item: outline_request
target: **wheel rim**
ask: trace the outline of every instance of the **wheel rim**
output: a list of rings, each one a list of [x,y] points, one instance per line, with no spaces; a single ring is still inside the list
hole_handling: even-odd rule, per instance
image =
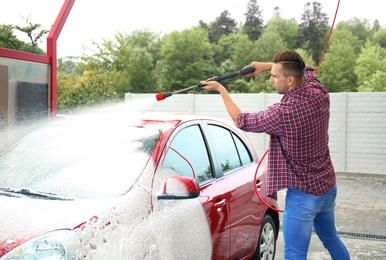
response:
[[[273,259],[275,250],[275,234],[273,226],[269,223],[267,223],[263,228],[261,235],[260,244],[260,255],[262,260],[269,260]]]

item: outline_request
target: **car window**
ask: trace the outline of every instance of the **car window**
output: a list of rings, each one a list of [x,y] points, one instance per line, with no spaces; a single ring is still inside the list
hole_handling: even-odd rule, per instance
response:
[[[197,179],[201,183],[205,182],[213,178],[212,169],[209,158],[208,153],[202,133],[198,125],[193,125],[181,130],[174,138],[167,152],[164,160],[162,166],[166,168],[170,168],[185,176],[189,176]]]
[[[215,141],[217,158],[220,162],[224,173],[226,173],[234,169],[242,166],[251,162],[251,156],[243,142],[233,133],[227,129],[219,126],[213,125],[208,125],[214,140]]]
[[[240,138],[233,133],[232,132],[233,141],[234,139],[240,157],[241,163],[243,166],[249,164],[253,162],[250,152],[244,143],[245,142],[242,142]]]

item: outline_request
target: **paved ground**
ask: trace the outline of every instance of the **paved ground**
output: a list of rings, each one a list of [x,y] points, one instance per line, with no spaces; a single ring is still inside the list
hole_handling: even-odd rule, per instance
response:
[[[342,240],[346,245],[349,251],[352,260],[386,260],[386,175],[365,175],[361,174],[339,173],[337,175],[338,192],[337,203],[335,211],[336,226]],[[316,235],[313,234],[308,255],[308,259],[315,259],[326,260],[331,258]],[[280,231],[277,247],[277,253],[275,259],[280,260],[284,259],[282,234]],[[279,197],[279,205],[283,210],[284,206],[285,192],[280,192]]]

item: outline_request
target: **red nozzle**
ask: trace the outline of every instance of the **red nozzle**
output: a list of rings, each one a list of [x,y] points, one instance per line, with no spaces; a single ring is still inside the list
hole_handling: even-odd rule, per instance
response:
[[[166,98],[171,96],[173,94],[168,92],[166,93],[163,92],[161,93],[156,94],[156,97],[157,101],[164,100]]]

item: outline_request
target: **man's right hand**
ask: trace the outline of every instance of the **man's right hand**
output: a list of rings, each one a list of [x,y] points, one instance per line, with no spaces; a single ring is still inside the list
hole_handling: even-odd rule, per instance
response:
[[[255,71],[251,73],[249,73],[245,76],[253,76],[262,73],[262,72],[271,71],[273,64],[272,62],[257,62],[255,61],[250,64],[244,67],[248,67],[251,66],[255,68]]]

